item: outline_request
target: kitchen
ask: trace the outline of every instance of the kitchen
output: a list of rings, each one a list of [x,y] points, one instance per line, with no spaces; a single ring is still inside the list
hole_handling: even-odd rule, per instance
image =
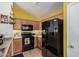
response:
[[[49,57],[53,56],[51,57],[63,56],[63,3],[61,2],[35,2],[37,3],[31,2],[6,2],[4,3],[0,3],[0,56],[5,57]],[[52,42],[54,43],[54,46],[52,45],[54,48],[53,49],[57,52],[53,52],[54,54],[50,53],[52,52],[46,52],[49,50],[51,51],[50,48],[46,48],[46,51],[45,48],[45,44],[47,44],[45,40],[46,38],[50,39],[52,38],[51,36],[48,37],[51,37],[51,38],[45,37],[43,36],[46,35],[55,35],[55,34],[58,35],[57,37],[56,35],[57,38],[54,39],[57,39],[57,41]],[[47,32],[46,33],[50,32],[52,33],[46,34],[45,33],[45,31],[49,31]],[[58,41],[58,37],[60,35],[60,39]],[[53,29],[52,28],[51,30],[52,26],[54,26]],[[44,9],[45,7],[46,11]],[[49,42],[47,43],[52,43],[50,42]],[[50,45],[51,47],[51,44],[49,44]],[[50,41],[52,40],[48,40]],[[53,42],[57,42],[55,43]],[[54,28],[55,27],[57,28]],[[56,30],[53,30],[54,29]],[[57,43],[58,42],[58,45]]]

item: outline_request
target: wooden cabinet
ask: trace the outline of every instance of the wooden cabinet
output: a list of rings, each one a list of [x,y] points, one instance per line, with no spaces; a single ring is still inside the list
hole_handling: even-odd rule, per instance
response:
[[[22,53],[22,39],[14,39],[13,44],[13,54],[16,55]]]
[[[38,37],[36,34],[34,37],[34,48],[37,48],[42,49],[42,37]]]
[[[42,49],[42,38],[40,37],[38,37],[37,46],[38,48]]]
[[[38,38],[34,37],[34,48],[37,48],[37,39]]]
[[[33,25],[33,30],[39,30],[40,22],[33,21],[29,20],[19,19],[14,19],[13,23],[14,23],[13,29],[14,28],[16,30],[21,30],[21,25]]]
[[[11,57],[12,55],[12,44],[11,44],[8,50],[6,57]]]
[[[14,20],[14,24],[15,23],[13,27],[15,30],[20,30],[21,28],[21,22],[22,24],[21,20]]]

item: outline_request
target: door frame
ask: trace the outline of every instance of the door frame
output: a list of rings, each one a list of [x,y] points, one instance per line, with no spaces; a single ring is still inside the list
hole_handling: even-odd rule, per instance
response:
[[[64,2],[64,6],[63,4],[64,8],[64,11],[63,9],[64,13],[64,33],[63,31],[64,35],[64,39],[63,37],[64,41],[64,49],[63,47],[64,51],[64,57],[67,57],[67,47],[68,49],[67,44],[67,9],[68,7],[78,3],[74,2],[75,3],[70,2]]]
[[[64,38],[63,36],[64,41],[63,39],[64,44],[63,42],[63,48],[64,50],[63,51],[64,57],[67,57],[67,6],[71,3],[69,2],[64,2],[63,6],[64,18],[64,26],[63,24],[64,28],[64,32],[63,30]]]

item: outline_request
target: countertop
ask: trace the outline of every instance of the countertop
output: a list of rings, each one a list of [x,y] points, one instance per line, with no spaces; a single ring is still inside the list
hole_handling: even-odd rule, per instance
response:
[[[12,39],[22,39],[22,37],[15,37]]]
[[[41,39],[42,35],[34,35],[34,37],[40,37]]]
[[[13,37],[6,38],[5,37],[2,45],[0,45],[0,49],[3,48],[4,48],[3,52],[1,56],[2,57],[6,57],[8,51],[10,46],[13,41],[13,39],[17,39],[22,38],[21,36],[19,37],[15,37],[11,38]],[[34,37],[42,37],[42,35],[34,35]]]
[[[0,44],[0,49],[3,48],[4,48],[4,50],[2,54],[2,57],[5,57],[6,56],[11,43],[13,42],[13,38],[4,38],[3,44],[1,46]]]
[[[31,35],[35,37],[40,37],[41,39],[42,35],[41,34],[37,35],[39,34],[34,34],[36,35]],[[22,36],[17,36],[12,39],[22,39]]]

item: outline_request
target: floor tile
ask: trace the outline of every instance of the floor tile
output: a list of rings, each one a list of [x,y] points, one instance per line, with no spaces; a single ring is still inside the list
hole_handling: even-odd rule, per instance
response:
[[[27,51],[23,52],[24,57],[42,57],[42,50],[41,50],[37,48]]]

